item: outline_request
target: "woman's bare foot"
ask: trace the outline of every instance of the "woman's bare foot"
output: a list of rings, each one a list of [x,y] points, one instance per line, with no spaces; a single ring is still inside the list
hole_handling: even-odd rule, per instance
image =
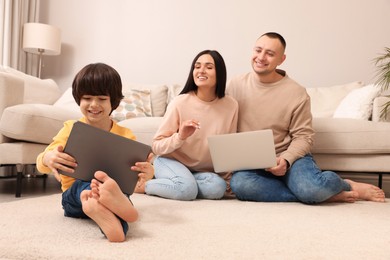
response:
[[[354,191],[343,191],[339,193],[327,200],[325,201],[328,202],[345,202],[352,203],[358,200],[359,195],[358,192]]]
[[[109,210],[101,204],[94,198],[93,198],[90,190],[85,190],[81,193],[80,198],[82,203],[82,207],[85,214],[97,223],[98,227],[99,226],[110,242],[123,242],[125,239],[125,235],[121,224],[118,218]]]
[[[352,191],[356,191],[359,195],[359,199],[362,200],[372,201],[377,202],[385,202],[385,194],[383,190],[378,187],[371,184],[357,182],[351,181],[353,180],[346,179],[345,181],[349,183],[351,186]]]
[[[139,193],[144,194],[145,192],[145,186],[146,182],[141,180],[138,180],[138,181],[135,188],[134,192],[137,193]]]
[[[122,192],[118,184],[104,172],[98,170],[94,175],[96,179],[92,179],[91,186],[93,197],[97,199],[99,202],[113,213],[125,221],[130,222],[135,222],[138,218],[138,213],[129,200]]]

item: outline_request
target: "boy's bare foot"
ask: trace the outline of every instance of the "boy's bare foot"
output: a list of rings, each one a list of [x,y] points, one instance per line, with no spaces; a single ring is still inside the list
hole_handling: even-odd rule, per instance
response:
[[[383,190],[378,187],[371,184],[357,182],[351,181],[353,180],[346,179],[345,181],[349,183],[351,185],[352,191],[356,191],[359,195],[359,199],[363,200],[379,202],[385,202],[385,194]]]
[[[94,175],[96,179],[93,179],[91,183],[91,187],[93,195],[97,200],[109,210],[125,221],[130,222],[135,222],[138,218],[138,213],[129,200],[122,192],[118,184],[104,172],[98,170]]]
[[[358,200],[359,195],[358,192],[354,191],[343,191],[339,193],[327,200],[325,201],[328,202],[347,202],[352,203]]]
[[[123,242],[125,239],[125,235],[121,224],[118,218],[109,210],[101,204],[94,198],[93,198],[90,190],[84,190],[80,196],[84,213],[97,223],[98,227],[99,226],[110,242]]]

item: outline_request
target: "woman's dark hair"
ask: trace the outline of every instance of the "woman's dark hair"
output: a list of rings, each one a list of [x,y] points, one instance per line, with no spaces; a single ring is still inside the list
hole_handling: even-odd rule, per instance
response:
[[[218,51],[214,50],[205,50],[201,52],[200,52],[194,59],[191,66],[187,81],[183,89],[180,93],[180,94],[184,94],[190,92],[190,91],[194,91],[196,92],[198,88],[195,83],[194,80],[193,73],[195,66],[195,64],[199,57],[205,54],[207,54],[211,55],[213,59],[215,64],[216,76],[216,86],[215,93],[218,98],[223,98],[225,95],[226,83],[227,75],[225,63],[223,58]]]
[[[72,84],[72,94],[77,104],[80,105],[80,100],[83,95],[90,95],[97,96],[102,95],[109,96],[112,108],[111,112],[116,109],[119,105],[121,100],[123,99],[121,78],[119,74],[115,69],[110,66],[103,63],[96,63],[87,65],[78,72],[75,77]]]

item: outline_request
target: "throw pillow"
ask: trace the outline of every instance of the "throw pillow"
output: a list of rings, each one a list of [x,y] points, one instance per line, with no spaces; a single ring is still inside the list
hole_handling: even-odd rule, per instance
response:
[[[144,90],[132,89],[126,92],[124,99],[120,103],[117,109],[112,112],[112,119],[118,122],[127,119],[137,117],[152,117],[151,104],[151,100],[150,96],[151,92],[150,90]]]
[[[331,118],[333,115],[337,107],[340,103],[352,90],[361,88],[365,85],[359,81],[327,87],[320,87],[306,88],[306,90],[311,99],[311,111],[314,117],[327,117]]]
[[[369,120],[372,114],[373,105],[373,101],[380,93],[380,87],[374,84],[370,84],[361,88],[351,91],[341,102],[337,108],[333,116],[335,118],[351,118]]]
[[[149,90],[150,92],[151,107],[152,111],[152,116],[160,117],[164,115],[166,109],[167,103],[167,101],[168,89],[166,85],[161,85],[145,84],[147,85],[139,84],[128,84],[124,83],[123,85],[123,89],[122,91],[125,97],[131,89],[144,90]]]

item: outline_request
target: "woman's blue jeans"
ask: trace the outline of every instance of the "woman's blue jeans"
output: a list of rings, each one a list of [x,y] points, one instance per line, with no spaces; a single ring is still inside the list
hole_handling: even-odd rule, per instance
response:
[[[215,173],[211,172],[199,172],[193,173],[184,165],[176,160],[159,156],[154,159],[155,178],[146,182],[145,189],[146,194],[150,195],[154,195],[170,199],[181,200],[187,201],[197,199],[220,199],[224,196],[227,186],[225,180]]]
[[[323,202],[335,195],[343,191],[351,191],[351,186],[334,172],[330,171],[321,171],[316,164],[312,156],[309,154],[297,160],[296,160],[284,176],[279,177],[263,170],[256,170],[238,171],[233,174],[230,184],[232,190],[238,199],[243,200],[265,202],[302,202],[308,204],[315,204]]]
[[[64,210],[64,214],[66,217],[79,218],[90,218],[82,211],[82,205],[80,197],[81,192],[85,190],[91,190],[90,185],[92,183],[79,180],[76,180],[69,189],[62,193],[62,205]],[[128,223],[122,219],[118,217],[120,221],[125,235],[127,234],[128,228]]]

